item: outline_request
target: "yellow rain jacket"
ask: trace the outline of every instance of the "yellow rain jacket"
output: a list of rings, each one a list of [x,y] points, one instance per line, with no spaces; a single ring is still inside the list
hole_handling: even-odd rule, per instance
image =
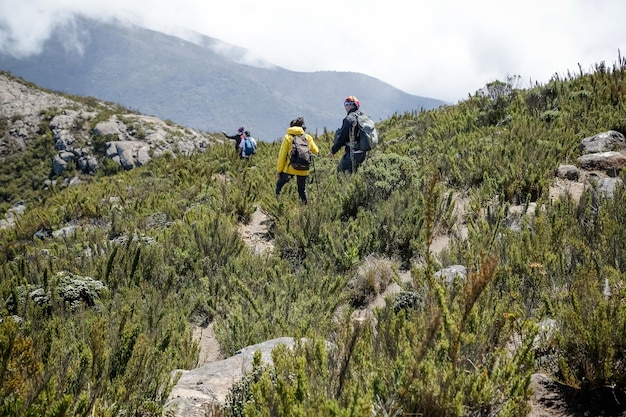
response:
[[[308,175],[308,170],[298,170],[292,167],[289,162],[292,146],[293,137],[302,135],[304,132],[303,128],[299,126],[293,126],[288,129],[281,145],[277,161],[277,172],[284,172],[291,175],[303,176]],[[312,154],[317,155],[319,151],[318,147],[315,143],[312,136],[306,133],[306,137],[308,141],[310,150]]]

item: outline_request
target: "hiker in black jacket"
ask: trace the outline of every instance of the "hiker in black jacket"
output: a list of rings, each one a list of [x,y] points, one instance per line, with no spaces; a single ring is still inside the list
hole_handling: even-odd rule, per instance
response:
[[[344,107],[347,113],[343,120],[342,125],[335,133],[334,142],[329,155],[332,158],[341,148],[345,146],[345,152],[340,161],[337,168],[337,172],[347,172],[354,173],[357,169],[365,160],[367,152],[359,149],[354,146],[354,142],[359,142],[354,138],[358,138],[360,134],[355,112],[360,108],[360,101],[354,96],[348,96],[344,101]],[[353,146],[350,145],[352,141]]]
[[[223,135],[228,138],[234,140],[235,140],[235,150],[239,155],[240,151],[240,144],[244,137],[244,127],[240,127],[237,133],[233,135],[228,135],[226,132],[222,131]]]

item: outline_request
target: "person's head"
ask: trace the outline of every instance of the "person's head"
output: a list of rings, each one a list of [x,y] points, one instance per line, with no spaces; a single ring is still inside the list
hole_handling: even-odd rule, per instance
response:
[[[250,136],[251,134],[249,133],[251,132],[246,130],[244,133],[245,136]]]
[[[354,109],[358,109],[360,107],[360,103],[358,99],[354,96],[350,95],[352,96],[345,97],[347,98],[344,101],[344,106],[347,112],[348,111],[349,111],[354,108]]]
[[[301,116],[296,119],[292,120],[290,123],[290,127],[298,126],[303,128],[303,130],[306,130],[306,127],[304,122],[304,118]]]
[[[244,132],[244,127],[240,127],[238,130],[239,135],[240,134],[243,134]]]

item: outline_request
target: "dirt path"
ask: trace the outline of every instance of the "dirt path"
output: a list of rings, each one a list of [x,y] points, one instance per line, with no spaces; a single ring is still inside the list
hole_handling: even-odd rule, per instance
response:
[[[198,342],[200,350],[198,361],[196,365],[196,368],[225,358],[221,355],[219,342],[217,341],[213,327],[213,322],[205,328],[199,326],[195,326],[193,332],[193,338]]]
[[[268,230],[268,225],[270,221],[269,217],[257,206],[256,210],[251,216],[250,222],[244,225],[242,224],[239,225],[239,231],[245,244],[256,253],[261,254],[273,250],[274,244],[269,235]]]

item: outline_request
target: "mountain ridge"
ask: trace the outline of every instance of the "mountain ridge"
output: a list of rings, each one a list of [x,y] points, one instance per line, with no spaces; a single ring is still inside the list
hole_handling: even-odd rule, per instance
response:
[[[78,16],[54,30],[39,54],[21,58],[0,53],[0,68],[42,87],[76,95],[89,96],[118,103],[126,107],[197,129],[210,131],[233,130],[244,124],[259,139],[269,141],[282,137],[289,121],[298,116],[304,116],[310,131],[337,128],[342,118],[342,99],[347,95],[355,95],[360,98],[363,108],[376,122],[397,113],[431,109],[443,105],[444,101],[408,94],[375,78],[359,73],[331,71],[295,72],[267,63],[258,66],[246,65],[246,49],[226,46],[218,40],[197,33],[194,42],[152,30],[117,22],[109,23]]]

